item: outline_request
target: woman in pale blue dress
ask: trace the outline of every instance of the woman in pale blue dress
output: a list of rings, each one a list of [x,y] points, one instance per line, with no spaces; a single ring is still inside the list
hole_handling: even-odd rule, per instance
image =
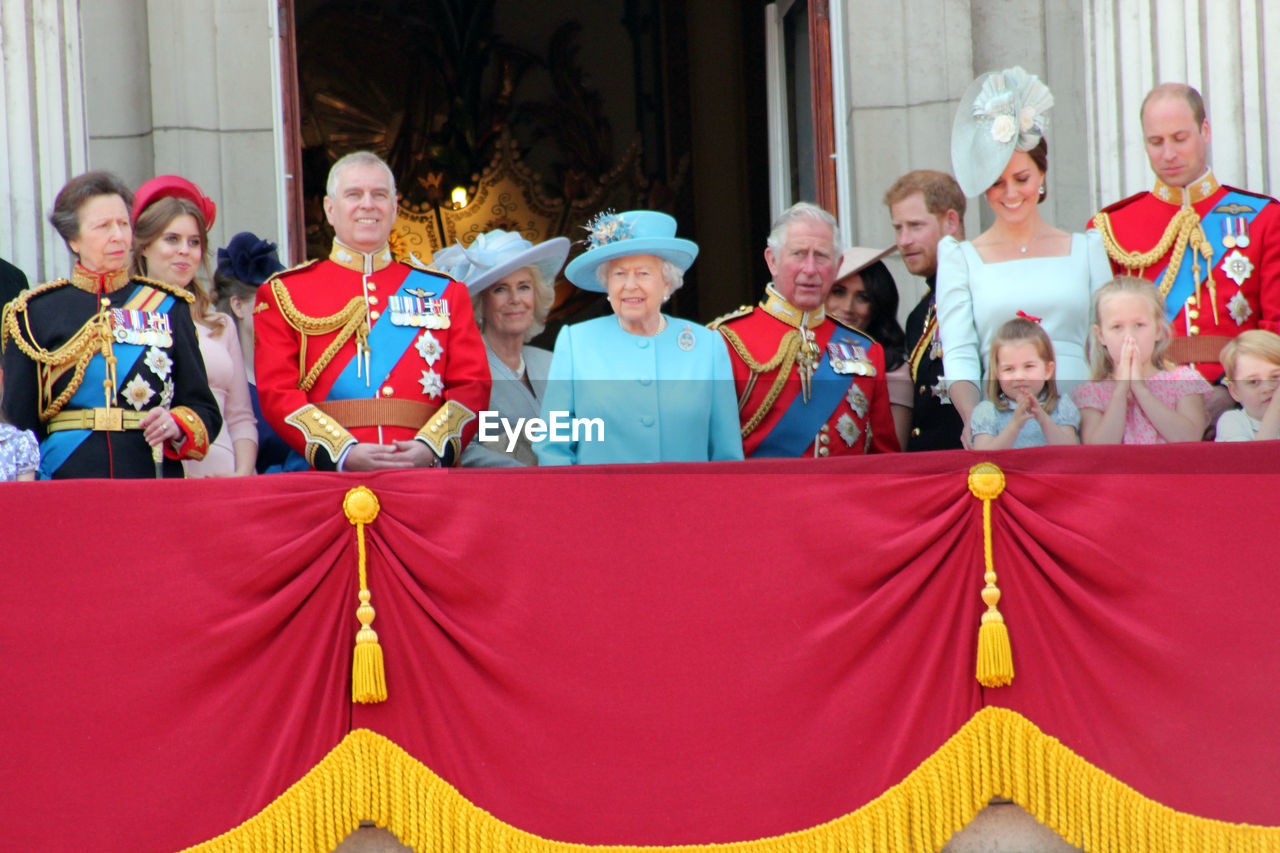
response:
[[[981,75],[966,91],[952,129],[952,160],[958,182],[968,197],[983,194],[995,215],[994,224],[971,242],[945,238],[938,245],[938,315],[946,381],[951,399],[964,421],[966,447],[973,408],[979,402],[984,376],[983,353],[989,352],[993,334],[1020,311],[1042,318],[1042,326],[1051,338],[1056,356],[1058,381],[1065,391],[1089,377],[1085,347],[1091,326],[1090,303],[1092,292],[1114,277],[1098,233],[1069,234],[1044,222],[1036,206],[1046,198],[1047,145],[1042,134],[1053,95],[1037,78],[1018,68]]]
[[[672,216],[652,211],[632,211],[598,216],[590,226],[589,249],[566,267],[566,277],[579,288],[606,293],[614,314],[563,328],[558,335],[542,407],[543,421],[581,419],[599,424],[547,436],[533,445],[541,465],[737,460],[743,459],[739,417],[731,364],[723,337],[699,324],[664,315],[659,308],[681,284],[699,249],[693,242],[675,237],[676,223]]]

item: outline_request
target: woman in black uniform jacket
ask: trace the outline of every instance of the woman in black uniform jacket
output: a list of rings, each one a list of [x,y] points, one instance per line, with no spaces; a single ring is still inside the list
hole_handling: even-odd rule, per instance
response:
[[[4,369],[4,413],[18,428],[34,430],[41,443],[41,478],[113,477],[117,478],[182,477],[182,458],[201,458],[222,424],[216,403],[210,392],[184,290],[143,278],[130,278],[127,272],[132,236],[129,211],[131,193],[119,179],[107,172],[90,172],[72,179],[59,193],[50,220],[77,258],[72,276],[26,291],[6,309],[0,329]]]

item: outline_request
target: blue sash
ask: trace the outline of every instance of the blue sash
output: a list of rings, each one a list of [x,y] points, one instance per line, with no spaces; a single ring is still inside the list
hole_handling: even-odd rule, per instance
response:
[[[373,326],[369,336],[371,359],[368,379],[357,375],[361,371],[359,354],[352,356],[326,396],[330,400],[364,399],[375,396],[393,370],[413,343],[422,328],[417,326],[397,326],[391,320],[392,311],[386,309]],[[409,289],[439,290],[442,282],[440,276],[413,269],[406,278],[395,295],[402,296]]]
[[[1166,298],[1166,307],[1170,320],[1176,317],[1188,299],[1194,295],[1196,284],[1192,271],[1193,265],[1189,247]],[[1226,214],[1211,212],[1201,219],[1201,226],[1213,249],[1214,268],[1220,265],[1228,251],[1222,244],[1221,221]],[[1254,214],[1236,214],[1251,222],[1261,207],[1259,199],[1230,191],[1213,207],[1214,212],[1226,205],[1237,204],[1253,208]],[[1168,265],[1160,269],[1154,280],[1159,287]],[[1213,275],[1210,269],[1207,275]]]
[[[38,479],[50,479],[53,475],[91,434],[92,430],[79,429],[61,431],[49,434],[40,444],[41,462],[38,472]],[[82,383],[66,404],[66,409],[95,408],[105,404],[103,384],[106,378],[106,364],[100,352],[93,356],[86,368]],[[116,371],[118,393],[120,377],[127,377],[147,347],[142,345],[113,342],[112,351],[117,360]],[[159,313],[167,313],[173,304],[175,297],[169,296],[152,311]]]
[[[752,458],[799,458],[814,440],[821,427],[830,417],[848,390],[853,377],[836,373],[831,365],[828,352],[824,346],[822,358],[812,378],[809,404],[803,403],[803,394],[797,393],[780,419],[752,454]],[[845,336],[838,339],[833,335],[831,341],[862,345],[855,339]]]

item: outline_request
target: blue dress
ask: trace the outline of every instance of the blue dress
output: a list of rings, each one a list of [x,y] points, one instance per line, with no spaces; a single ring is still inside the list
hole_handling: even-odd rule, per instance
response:
[[[972,435],[987,434],[996,436],[1009,424],[1013,415],[1013,409],[997,409],[991,401],[985,400],[974,407],[971,420]],[[1069,397],[1061,396],[1049,416],[1055,424],[1069,426],[1079,432],[1080,416],[1078,409]],[[1012,448],[1020,448],[1045,446],[1047,442],[1040,424],[1034,418],[1030,418],[1020,430]]]
[[[568,418],[599,418],[603,427],[603,441],[595,433],[579,432],[579,441],[544,439],[533,444],[540,465],[550,465],[735,460],[743,458],[736,392],[727,348],[721,335],[689,321],[666,317],[666,329],[652,337],[629,334],[612,315],[562,328],[556,342],[541,411],[542,420],[551,424],[553,413],[567,413]]]
[[[1075,384],[1090,378],[1085,347],[1092,325],[1091,294],[1114,277],[1098,231],[1071,234],[1071,252],[1065,256],[1026,258],[987,264],[972,245],[947,236],[938,243],[937,309],[946,383],[969,380],[982,389],[992,340],[997,330],[1020,311],[1041,318],[1041,325],[1053,343],[1059,389],[1066,395]]]

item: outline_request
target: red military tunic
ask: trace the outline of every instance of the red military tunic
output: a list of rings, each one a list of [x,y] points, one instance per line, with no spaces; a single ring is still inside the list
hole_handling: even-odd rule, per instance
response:
[[[1234,336],[1245,330],[1259,328],[1275,332],[1280,324],[1280,205],[1272,198],[1218,184],[1210,172],[1204,178],[1184,189],[1170,186],[1158,180],[1153,190],[1132,196],[1103,209],[1089,224],[1102,231],[1114,272],[1140,275],[1161,286],[1176,249],[1184,247],[1179,270],[1191,267],[1197,258],[1200,266],[1199,287],[1177,300],[1172,292],[1166,297],[1175,336]],[[1170,233],[1179,229],[1175,219],[1186,204],[1195,212],[1204,227],[1190,228],[1190,235]],[[1214,361],[1197,365],[1210,381],[1221,375],[1221,367]],[[1202,233],[1213,254],[1209,263],[1194,247]],[[1163,238],[1171,240],[1168,249],[1157,257],[1151,257]]]
[[[812,354],[826,360],[847,355],[856,349],[856,358],[844,363],[859,373],[849,373],[847,389],[843,386],[844,372],[837,373],[842,393],[825,411],[815,411],[801,423],[817,425],[790,446],[809,440],[801,456],[820,457],[899,450],[886,386],[883,349],[872,339],[827,317],[822,309],[806,313],[792,305],[770,286],[764,299],[755,309],[745,308],[712,322],[711,328],[719,330],[728,343],[738,395],[745,456],[752,457],[764,445],[767,455],[777,455],[777,445],[769,438],[792,406],[819,405],[816,395],[806,404],[802,379],[803,349],[806,338],[810,338]],[[833,354],[827,346],[834,343],[845,348]]]
[[[335,241],[330,257],[281,272],[261,288],[255,315],[255,370],[262,411],[270,425],[316,469],[335,470],[348,450],[358,442],[424,441],[445,464],[457,464],[463,447],[476,432],[476,416],[489,400],[490,378],[485,349],[465,286],[432,270],[413,286],[409,304],[422,309],[421,315],[400,311],[377,324],[414,268],[394,261],[388,248],[366,256]],[[377,333],[388,331],[399,337],[395,352],[388,353]],[[346,390],[335,393],[335,383]]]

